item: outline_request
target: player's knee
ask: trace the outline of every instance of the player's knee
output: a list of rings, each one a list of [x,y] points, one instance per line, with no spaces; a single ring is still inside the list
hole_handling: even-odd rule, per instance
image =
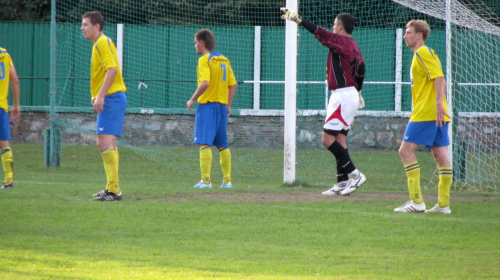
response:
[[[327,148],[330,146],[328,141],[327,140],[323,138],[322,141],[322,143],[326,149]]]
[[[325,147],[326,148],[330,147],[335,141],[336,140],[334,136],[324,133],[322,135],[322,143]]]
[[[409,151],[401,147],[400,147],[398,151],[400,157],[403,161],[410,156],[411,156],[412,153]]]

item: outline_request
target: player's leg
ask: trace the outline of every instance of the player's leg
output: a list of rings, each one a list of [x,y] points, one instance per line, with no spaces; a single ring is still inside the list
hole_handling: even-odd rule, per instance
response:
[[[435,206],[425,212],[435,212],[449,214],[451,213],[450,204],[450,192],[453,175],[453,171],[451,167],[450,161],[448,157],[446,145],[441,147],[432,147],[431,150],[438,167],[439,174],[438,193],[438,202]]]
[[[113,145],[116,137],[114,135],[104,134],[97,134],[97,145],[103,159],[103,163],[107,179],[106,191],[119,195],[121,192],[119,185],[119,178],[118,174],[119,170],[119,163],[117,154],[116,149]]]
[[[329,101],[327,108],[327,115],[323,126],[322,139],[323,145],[336,157],[337,171],[337,183],[330,189],[321,193],[325,195],[330,195],[341,194],[349,185],[349,174],[356,169],[347,151],[345,141],[345,137],[356,112],[357,104],[353,103],[350,97],[350,89],[340,89],[332,92]]]
[[[336,142],[336,135],[338,135],[338,132],[327,130],[326,132],[325,129],[322,133],[322,142],[325,147],[335,156],[336,160],[336,167],[337,173],[336,175],[337,179],[337,183],[333,185],[333,187],[321,193],[324,195],[339,195],[342,190],[344,190],[347,185],[348,175],[344,168],[342,166],[341,162],[332,150],[333,149],[332,145]]]
[[[327,116],[323,127],[324,131],[322,138],[324,146],[336,157],[338,170],[338,174],[342,174],[340,179],[344,180],[347,173],[347,181],[346,186],[339,194],[346,195],[353,192],[366,181],[366,177],[356,168],[348,152],[346,144],[346,139],[348,132],[353,121],[359,105],[359,95],[357,91],[353,86],[349,88],[343,88],[332,92],[327,109]]]
[[[433,207],[425,212],[437,212],[442,213],[449,214],[451,213],[450,204],[450,192],[453,175],[453,171],[451,167],[451,163],[448,154],[448,146],[450,143],[448,134],[449,124],[445,124],[436,128],[437,132],[431,150],[438,167],[439,171],[438,198],[438,203]]]
[[[231,153],[229,148],[219,147],[218,147],[220,158],[220,164],[222,169],[223,177],[223,181],[221,187],[222,188],[230,188],[232,187],[231,178]]]
[[[418,145],[424,145],[428,147],[432,147],[437,131],[435,121],[428,121],[424,122],[409,122],[403,136],[403,141],[400,147],[399,152],[400,157],[404,165],[405,171],[407,175],[408,188],[410,196],[410,200],[393,211],[398,212],[421,212],[425,211],[425,205],[420,186],[420,167],[415,155],[415,151]]]
[[[323,131],[322,136],[322,141],[325,146],[331,153],[335,156],[337,164],[337,182],[347,181],[348,177],[348,174],[352,172],[356,169],[351,159],[345,146],[345,135],[339,132],[329,132]],[[336,135],[331,135],[334,133]]]
[[[199,147],[199,159],[201,175],[201,179],[199,183],[198,183],[193,187],[198,188],[207,188],[211,187],[211,174],[212,154],[211,145],[200,144]]]
[[[10,138],[9,115],[4,109],[0,109],[0,148],[1,148],[0,152],[2,159],[2,163],[5,175],[5,179],[2,188],[4,189],[13,188],[13,155],[11,147],[9,142]]]
[[[219,152],[220,159],[220,163],[223,175],[223,181],[220,188],[232,188],[231,177],[231,154],[228,143],[227,136],[227,125],[228,121],[227,110],[227,106],[223,104],[219,104],[217,113],[219,122],[218,121],[217,133],[214,139],[214,144],[217,148]]]
[[[423,203],[423,199],[420,184],[420,168],[419,164],[415,155],[415,151],[418,145],[414,143],[403,141],[401,145],[399,150],[399,154],[404,166],[405,172],[407,176],[407,183],[409,192],[410,200],[417,204]]]
[[[119,164],[120,160],[118,148],[116,141],[116,136],[113,144],[114,149],[115,147],[115,151],[117,158],[118,163],[118,167],[119,169]]]
[[[213,102],[206,104],[198,104],[195,117],[194,139],[193,143],[198,144],[199,150],[199,159],[201,175],[201,180],[193,186],[196,188],[211,188],[211,176],[212,154],[211,146],[213,145],[214,138],[216,134],[217,123],[216,114],[216,109]]]
[[[348,132],[347,130],[342,130],[337,136],[336,143],[340,144],[338,148],[339,150],[342,148],[343,159],[340,162],[344,177],[347,173],[347,185],[345,189],[341,193],[341,195],[347,195],[357,190],[366,180],[365,175],[358,170],[354,164],[351,158],[346,144],[346,140]]]
[[[97,136],[97,147],[101,154],[107,179],[106,189],[95,194],[93,199],[103,201],[117,201],[122,199],[122,195],[119,180],[119,156],[117,150],[117,146],[116,142],[117,138],[121,136],[123,128],[127,100],[124,92],[118,92],[105,97],[104,109],[97,117],[97,126],[96,130]]]
[[[13,183],[13,156],[12,151],[10,147],[9,141],[0,141],[0,146],[1,148],[0,153],[2,157],[2,163],[5,175],[4,183],[2,187],[4,189],[13,188],[14,184]]]
[[[343,182],[344,186],[348,179],[348,173],[341,162],[332,150],[333,150],[332,144],[333,145],[337,140],[337,136],[339,136],[339,134],[335,132],[329,132],[323,131],[322,136],[322,142],[325,147],[326,148],[334,155],[336,159],[337,179],[337,184]],[[334,134],[336,135],[331,135]]]

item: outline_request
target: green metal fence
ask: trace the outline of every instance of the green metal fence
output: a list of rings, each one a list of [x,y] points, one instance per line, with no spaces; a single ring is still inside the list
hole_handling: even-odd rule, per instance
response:
[[[125,24],[126,35],[124,39],[124,76],[128,89],[129,109],[140,108],[184,108],[186,98],[195,88],[196,69],[197,59],[193,59],[192,37],[197,27],[181,26],[158,26]],[[21,80],[22,93],[21,102],[22,106],[49,106],[49,61],[50,23],[9,22],[0,24],[0,46],[7,48],[12,56]],[[378,81],[393,82],[395,77],[395,29],[358,29],[353,35],[360,46],[367,64],[367,74],[363,94],[367,102],[367,110],[394,111],[394,84],[370,84]],[[91,43],[83,39],[78,24],[64,24],[60,23],[57,30],[58,42],[58,75],[57,84],[58,92],[57,107],[89,107],[89,76]],[[245,50],[231,48],[231,44],[222,43],[220,51],[233,60],[233,67],[239,82],[238,95],[233,107],[237,109],[251,109],[253,105],[253,84],[240,82],[253,80],[253,60],[254,28],[244,27],[216,27],[217,41],[225,42],[231,38],[230,34],[239,33],[240,44],[249,45]],[[301,38],[299,44],[298,67],[307,68],[298,72],[298,81],[320,81],[325,78],[324,67],[308,67],[309,64],[320,65],[325,63],[327,50],[316,41],[311,34],[301,29]],[[261,81],[282,81],[284,77],[284,64],[275,64],[277,53],[281,53],[284,59],[284,49],[280,52],[276,48],[277,42],[284,47],[284,30],[278,27],[262,27]],[[324,109],[324,84],[299,84],[297,102],[299,109]],[[165,60],[163,64],[151,64],[147,71],[138,71],[134,66],[148,61],[141,61],[139,42],[134,42],[135,33],[163,39],[147,57],[154,61]],[[283,109],[283,84],[261,84],[261,109]],[[427,42],[439,55],[443,64],[445,63],[445,40],[444,31],[435,30]],[[500,105],[474,106],[466,101],[460,111],[499,112]],[[412,54],[410,49],[403,46],[403,82],[409,82],[409,70]],[[403,86],[402,111],[411,111],[410,86]],[[458,66],[456,71],[465,73],[460,77],[467,77],[467,65],[482,63],[462,58],[463,67]],[[116,28],[109,24],[105,30],[106,34],[116,41]],[[479,89],[492,96],[500,96],[499,88]],[[192,69],[179,73],[176,68],[180,60],[184,65],[184,69]],[[137,85],[142,82],[157,90],[140,89]],[[380,42],[381,38],[385,42],[383,48],[373,43]],[[179,50],[177,46],[185,46],[189,51]],[[460,99],[460,88],[456,87],[457,92]],[[67,49],[66,45],[74,46]]]

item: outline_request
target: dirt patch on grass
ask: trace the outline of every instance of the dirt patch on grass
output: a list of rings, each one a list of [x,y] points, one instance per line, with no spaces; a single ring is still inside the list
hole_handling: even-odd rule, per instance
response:
[[[277,193],[238,193],[216,192],[209,192],[211,193],[185,194],[180,194],[175,196],[174,200],[204,200],[225,201],[229,202],[233,201],[264,202],[314,202],[321,201],[344,200],[352,201],[359,200],[381,199],[394,200],[399,200],[403,201],[408,200],[408,194],[375,193],[371,194],[361,193],[354,193],[349,196],[326,196],[321,194],[321,192],[316,193],[310,192]],[[495,195],[491,196],[480,195],[476,196],[464,196],[460,195],[456,196],[452,195],[451,200],[458,200],[482,199],[489,200],[500,200],[500,196]],[[425,201],[437,201],[437,195],[425,195]]]

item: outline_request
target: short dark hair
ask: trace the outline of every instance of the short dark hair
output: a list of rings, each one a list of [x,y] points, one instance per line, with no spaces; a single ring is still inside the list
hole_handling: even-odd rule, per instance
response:
[[[215,49],[215,37],[211,30],[207,29],[201,29],[195,34],[195,38],[197,41],[201,41],[205,43],[205,47],[210,51],[214,51]]]
[[[93,12],[88,12],[83,15],[82,18],[82,19],[89,18],[91,23],[94,25],[99,24],[100,26],[100,31],[102,31],[104,26],[104,19],[101,13],[100,13],[96,11],[91,11]]]
[[[351,15],[347,13],[341,13],[336,17],[337,19],[343,27],[346,33],[348,34],[352,34],[355,24],[355,18]]]

